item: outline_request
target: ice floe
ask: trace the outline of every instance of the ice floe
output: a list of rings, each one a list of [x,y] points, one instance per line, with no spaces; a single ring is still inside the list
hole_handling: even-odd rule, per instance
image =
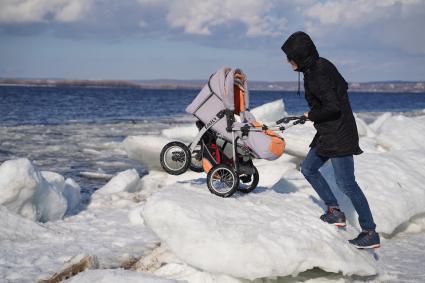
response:
[[[420,250],[423,244],[412,245],[404,240],[396,242],[397,237],[424,232],[425,174],[424,128],[425,116],[409,117],[387,113],[369,124],[356,117],[361,146],[366,153],[355,157],[357,181],[368,198],[379,231],[383,236],[382,260],[370,253],[355,249],[346,242],[359,232],[356,214],[349,201],[337,188],[331,167],[327,164],[322,170],[348,217],[348,230],[339,230],[320,221],[318,217],[323,211],[324,205],[299,171],[299,165],[315,132],[311,123],[290,128],[283,134],[287,143],[287,153],[276,161],[254,160],[260,174],[259,188],[249,194],[236,193],[232,198],[224,199],[211,194],[206,187],[204,173],[188,172],[177,177],[159,171],[158,155],[163,145],[174,138],[188,143],[197,130],[193,125],[184,124],[160,131],[160,135],[128,136],[122,145],[130,157],[148,165],[149,174],[141,178],[134,168],[119,173],[93,194],[86,208],[73,215],[81,201],[80,188],[76,182],[53,172],[40,171],[25,159],[5,161],[0,167],[0,273],[6,282],[31,282],[49,278],[69,262],[83,253],[96,259],[95,270],[88,270],[72,278],[68,282],[173,282],[179,280],[202,282],[255,282],[275,282],[282,276],[300,276],[302,282],[336,282],[372,280],[398,282],[397,273],[408,264],[406,268],[414,280],[420,277]],[[253,110],[259,120],[269,124],[285,115],[283,103],[278,101]],[[138,259],[143,263],[149,263],[149,257],[155,268],[141,268],[139,273],[119,268]],[[305,278],[313,270],[321,269],[325,277]],[[164,255],[149,254],[158,247],[160,240]],[[415,234],[418,241],[424,240],[422,234]],[[384,274],[389,270],[394,275],[388,276]],[[400,250],[403,260],[396,256]],[[376,275],[379,277],[350,277]],[[415,258],[407,258],[411,252]],[[286,277],[291,282],[298,280]]]
[[[373,258],[351,247],[346,240],[354,234],[340,232],[318,220],[317,216],[322,213],[322,208],[303,194],[277,192],[273,190],[267,190],[237,198],[224,199],[213,196],[207,191],[190,184],[175,185],[152,196],[146,204],[143,213],[146,222],[179,258],[193,266],[212,273],[226,274],[236,277],[250,279],[269,277],[294,275],[312,268],[317,267],[329,272],[363,275],[372,275],[377,273]]]
[[[376,139],[378,144],[388,150],[403,150],[420,149],[425,150],[424,136],[425,130],[425,118],[420,117],[408,117],[401,115],[391,115],[385,114],[379,118],[374,126],[377,135]]]
[[[34,167],[28,159],[16,159],[6,161],[0,165],[0,203],[15,212],[25,217],[30,219],[44,222],[63,218],[66,212],[70,211],[76,207],[80,201],[80,187],[71,179],[65,180],[63,176],[54,172],[43,171],[41,172]]]

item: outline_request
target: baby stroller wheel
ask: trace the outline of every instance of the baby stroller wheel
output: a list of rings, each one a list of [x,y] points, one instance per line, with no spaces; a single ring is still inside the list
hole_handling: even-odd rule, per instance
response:
[[[160,154],[160,163],[163,169],[168,173],[174,175],[178,175],[182,174],[187,171],[187,170],[190,165],[191,159],[191,155],[188,147],[184,144],[180,142],[175,141],[169,143],[164,146]]]
[[[208,173],[207,178],[207,184],[210,191],[212,193],[222,197],[228,197],[232,195],[237,189],[239,185],[239,178],[233,168],[227,165],[223,164],[219,164],[213,166]]]
[[[254,190],[257,186],[259,181],[259,174],[257,169],[254,165],[253,167],[254,169],[254,173],[251,175],[241,175],[239,178],[241,182],[240,183],[238,190],[244,193],[249,193]]]
[[[204,171],[203,169],[202,160],[202,147],[201,143],[198,143],[194,149],[191,156],[192,156],[190,165],[189,167],[192,171],[200,173]],[[190,147],[191,145],[187,146]]]

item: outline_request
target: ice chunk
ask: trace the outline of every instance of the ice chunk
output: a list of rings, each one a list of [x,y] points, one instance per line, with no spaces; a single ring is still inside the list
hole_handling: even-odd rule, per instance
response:
[[[360,118],[354,113],[356,123],[359,137],[372,137],[375,135],[372,129],[367,125],[365,121]]]
[[[372,123],[368,126],[375,132],[376,132],[386,120],[390,118],[393,115],[389,112],[386,112],[381,115]]]
[[[65,181],[65,185],[64,187],[63,194],[67,201],[67,214],[72,213],[74,209],[76,209],[79,204],[80,204],[81,200],[81,189],[79,185],[72,179],[68,177]]]
[[[384,120],[374,125],[380,124],[376,131],[377,135],[376,139],[378,144],[387,149],[392,150],[398,149],[398,150],[421,149],[425,149],[424,137],[425,129],[425,124],[421,117],[408,117],[400,115],[388,117],[384,116],[377,120]]]
[[[65,185],[64,177],[57,173],[44,171],[40,173],[44,176],[41,179],[34,196],[34,202],[37,208],[37,220],[44,222],[61,219],[64,215],[67,209],[67,201],[63,194]]]
[[[36,219],[36,208],[33,202],[34,194],[41,181],[41,175],[34,168],[28,159],[17,159],[15,160],[9,160],[2,163],[0,167],[0,203],[7,207],[7,208],[28,218],[34,220]]]
[[[138,161],[145,166],[150,170],[158,169],[162,170],[160,164],[160,153],[164,145],[172,140],[159,136],[151,136],[145,135],[143,136],[129,136],[123,141],[122,145],[125,150],[130,158]]]
[[[169,139],[176,140],[184,141],[185,142],[190,143],[195,136],[197,135],[198,131],[198,130],[194,123],[193,125],[189,126],[185,126],[175,127],[168,129],[163,130],[162,133],[163,136]]]
[[[80,172],[80,175],[86,177],[86,178],[97,179],[101,179],[110,180],[113,176],[113,175],[102,172],[93,172],[84,171]]]
[[[0,167],[0,204],[2,204],[12,211],[32,220],[42,221],[43,222],[61,219],[64,215],[68,208],[68,204],[72,209],[80,201],[79,192],[79,187],[72,179],[68,179],[65,183],[64,177],[57,173],[46,171],[40,172],[34,167],[28,159],[6,160]],[[71,191],[71,187],[75,188],[78,192]]]
[[[134,197],[131,193],[140,190],[140,185],[139,183],[140,179],[138,174],[135,169],[129,169],[119,173],[115,176],[105,185],[93,193],[91,199],[89,206],[90,209],[97,209],[102,208],[106,210],[113,205],[117,207],[127,207],[132,204],[134,204]]]
[[[251,193],[241,198],[224,199],[211,195],[207,190],[203,190],[188,184],[175,184],[149,198],[143,211],[145,221],[179,258],[192,265],[208,272],[225,274],[236,277],[250,279],[279,276],[295,275],[306,270],[317,267],[330,272],[341,272],[345,274],[371,275],[377,272],[373,259],[349,245],[346,240],[349,236],[318,220],[316,216],[322,214],[322,209],[302,192],[284,193],[268,190],[255,194]]]
[[[288,114],[285,110],[284,103],[282,99],[280,99],[275,101],[267,103],[252,109],[251,112],[259,122],[266,123],[274,123],[278,120],[285,116],[288,116]]]
[[[115,176],[105,185],[101,188],[94,193],[96,194],[112,194],[120,192],[130,192],[135,190],[140,179],[139,175],[135,169],[129,169],[119,173]]]
[[[295,156],[301,157],[305,157],[309,150],[309,146],[316,132],[312,122],[306,122],[305,124],[293,126],[284,131],[282,135],[284,137],[286,144],[285,153]]]

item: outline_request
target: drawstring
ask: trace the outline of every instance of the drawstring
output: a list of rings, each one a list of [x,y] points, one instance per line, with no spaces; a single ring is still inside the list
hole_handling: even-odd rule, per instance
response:
[[[300,72],[298,72],[298,86],[297,95],[300,96]]]

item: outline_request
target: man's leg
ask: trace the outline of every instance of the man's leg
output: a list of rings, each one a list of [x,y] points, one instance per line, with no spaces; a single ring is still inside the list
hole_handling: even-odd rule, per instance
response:
[[[365,196],[355,180],[354,169],[354,163],[353,156],[348,156],[334,158],[331,158],[331,160],[334,170],[337,185],[350,199],[354,207],[358,214],[359,218],[359,223],[362,229],[366,231],[374,231],[376,227],[369,207],[368,202]]]
[[[328,159],[328,158],[317,155],[315,148],[311,148],[301,166],[301,171],[304,176],[314,189],[319,196],[325,203],[329,207],[339,207],[336,199],[328,184],[322,175],[319,170]]]

